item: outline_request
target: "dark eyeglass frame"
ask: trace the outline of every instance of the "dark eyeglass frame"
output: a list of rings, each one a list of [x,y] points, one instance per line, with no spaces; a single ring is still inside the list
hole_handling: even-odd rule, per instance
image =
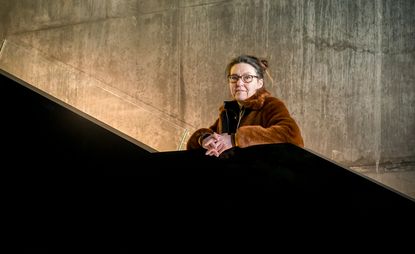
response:
[[[232,75],[228,75],[227,78],[230,83],[237,83],[239,79],[243,79],[241,80],[245,83],[250,83],[254,80],[252,79],[255,78],[259,79],[259,76],[248,74],[244,74],[240,76],[236,74],[230,74]]]

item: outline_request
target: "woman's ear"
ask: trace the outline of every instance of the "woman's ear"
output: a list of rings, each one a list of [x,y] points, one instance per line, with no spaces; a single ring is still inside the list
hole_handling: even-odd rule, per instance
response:
[[[265,80],[261,79],[258,79],[258,89],[263,87],[263,81]]]

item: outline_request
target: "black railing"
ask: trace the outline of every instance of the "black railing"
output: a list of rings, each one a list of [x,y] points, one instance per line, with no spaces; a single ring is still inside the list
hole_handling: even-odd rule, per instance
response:
[[[2,161],[5,172],[21,176],[23,180],[16,188],[20,201],[31,206],[40,206],[46,209],[56,205],[64,206],[68,204],[71,208],[88,207],[94,210],[94,204],[104,205],[105,217],[114,216],[123,221],[125,213],[132,217],[131,211],[138,209],[149,217],[163,216],[177,212],[176,216],[183,217],[189,213],[197,214],[202,211],[209,215],[230,216],[250,216],[254,214],[263,218],[274,218],[278,215],[290,216],[333,215],[352,216],[356,218],[372,218],[376,216],[384,218],[414,220],[415,203],[412,198],[299,147],[289,144],[260,145],[242,149],[236,148],[227,152],[219,158],[206,156],[202,150],[162,152],[151,152],[131,142],[101,125],[82,116],[36,91],[9,75],[1,74],[1,105]],[[40,211],[38,217],[48,220]]]

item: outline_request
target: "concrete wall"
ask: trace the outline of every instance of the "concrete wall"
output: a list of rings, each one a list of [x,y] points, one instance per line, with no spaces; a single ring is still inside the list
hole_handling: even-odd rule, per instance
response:
[[[361,165],[378,163],[415,161],[415,0],[373,0],[369,1],[315,0],[294,1],[290,0],[109,0],[0,0],[0,40],[6,39],[0,58],[0,67],[130,136],[160,151],[182,149],[187,138],[194,129],[211,124],[217,116],[218,109],[223,100],[230,97],[223,70],[231,58],[242,53],[252,54],[269,59],[272,81],[266,80],[267,88],[286,103],[294,118],[298,121],[304,137],[306,148],[346,165]]]

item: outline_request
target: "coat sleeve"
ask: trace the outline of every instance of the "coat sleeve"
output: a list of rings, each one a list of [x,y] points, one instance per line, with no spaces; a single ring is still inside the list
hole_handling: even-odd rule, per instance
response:
[[[212,134],[212,133],[217,131],[217,127],[218,125],[219,119],[215,121],[215,122],[211,127],[207,128],[202,128],[195,131],[190,137],[187,142],[186,148],[187,150],[194,149],[198,149],[202,148],[201,144],[199,142],[199,138],[200,138],[206,134]]]
[[[259,122],[249,125],[241,126],[237,131],[235,137],[237,145],[242,148],[253,145],[276,143],[291,143],[303,147],[304,145],[300,130],[295,120],[290,115],[286,107],[282,101],[274,98],[264,105],[257,117],[256,121]]]

